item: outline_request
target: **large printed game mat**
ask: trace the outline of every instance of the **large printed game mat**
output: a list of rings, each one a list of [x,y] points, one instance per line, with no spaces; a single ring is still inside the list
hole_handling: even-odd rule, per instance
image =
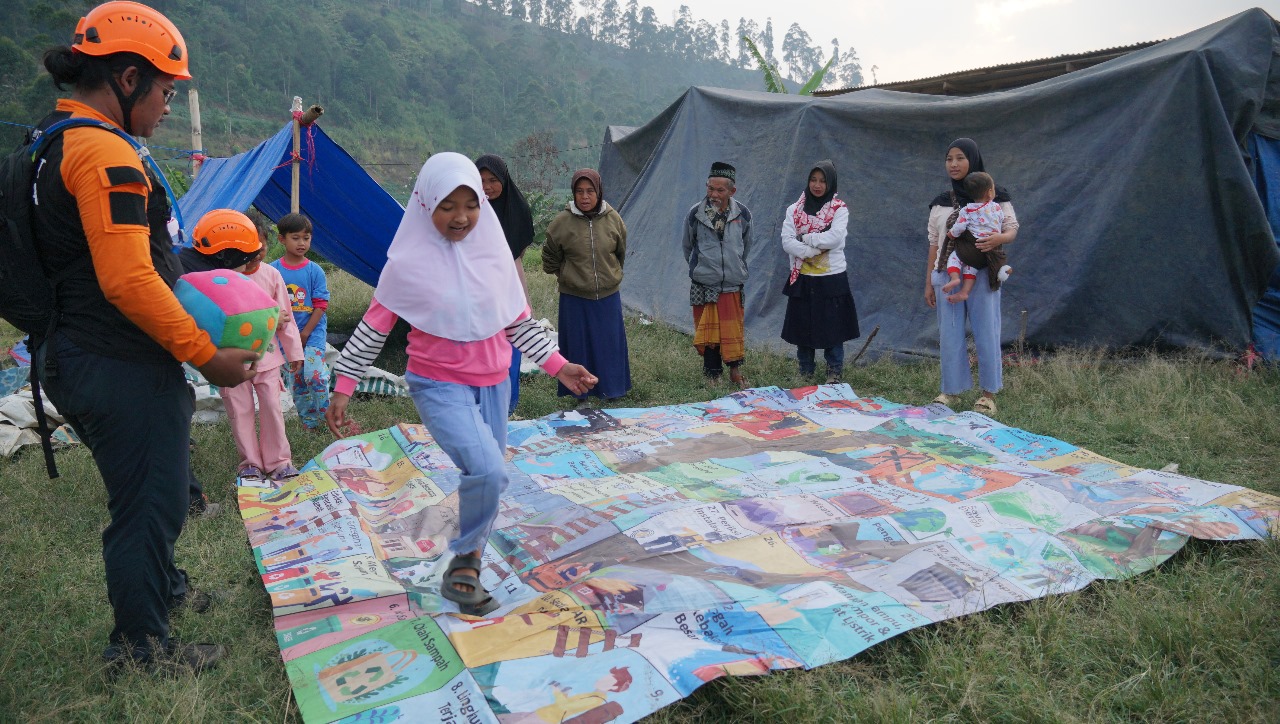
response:
[[[509,425],[510,484],[485,554],[481,580],[503,606],[485,619],[463,616],[439,595],[449,539],[456,533],[459,473],[421,424],[406,424],[335,442],[297,478],[278,488],[240,487],[238,504],[273,608],[277,637],[300,711],[307,722],[633,722],[721,677],[818,666],[847,658],[909,629],[1011,602],[1075,591],[1097,579],[1118,579],[1147,571],[1176,553],[1189,539],[1261,539],[1280,522],[1280,498],[1240,487],[1127,466],[1065,442],[1007,426],[979,414],[858,397],[846,384],[784,390],[773,387],[746,390],[709,402],[642,409],[578,410]]]

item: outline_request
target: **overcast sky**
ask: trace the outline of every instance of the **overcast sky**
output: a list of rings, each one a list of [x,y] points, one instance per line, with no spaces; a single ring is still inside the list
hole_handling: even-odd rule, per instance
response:
[[[857,49],[868,84],[873,65],[878,82],[909,80],[980,67],[1088,51],[1177,36],[1256,6],[1280,18],[1280,0],[879,0],[640,0],[640,6],[651,5],[664,23],[670,24],[679,5],[689,5],[694,17],[718,23],[727,18],[735,31],[739,17],[755,18],[762,29],[767,18],[772,17],[775,34],[775,51],[780,58],[782,38],[791,23],[796,21],[829,54],[831,37],[839,38],[842,50]]]

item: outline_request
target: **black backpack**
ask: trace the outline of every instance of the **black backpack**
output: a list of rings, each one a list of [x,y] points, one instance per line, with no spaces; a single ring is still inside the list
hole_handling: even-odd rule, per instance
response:
[[[37,167],[50,142],[68,128],[80,126],[97,126],[114,131],[110,124],[87,118],[69,118],[54,123],[47,129],[33,131],[25,145],[0,160],[0,279],[0,316],[26,334],[46,337],[56,320],[56,287],[81,266],[78,262],[48,278],[41,265],[33,230],[34,189]]]
[[[32,131],[24,145],[0,160],[0,317],[27,334],[49,339],[57,323],[57,288],[63,281],[93,263],[88,255],[50,276],[46,275],[41,264],[33,229],[34,185],[37,169],[50,142],[68,128],[83,126],[96,126],[123,136],[133,144],[133,140],[108,123],[88,118],[69,118],[56,122],[46,129]],[[52,455],[51,434],[44,411],[36,369],[32,366],[30,376],[37,419],[48,472],[51,479],[58,476]]]

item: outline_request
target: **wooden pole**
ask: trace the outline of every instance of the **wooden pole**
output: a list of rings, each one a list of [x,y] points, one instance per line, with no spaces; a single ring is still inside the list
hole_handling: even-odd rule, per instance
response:
[[[299,193],[300,181],[300,136],[302,105],[302,98],[294,95],[291,111],[293,116],[292,143],[293,152],[291,186],[291,213],[299,213],[300,205]]]
[[[189,105],[191,117],[191,145],[193,150],[191,174],[193,181],[197,175],[204,159],[203,152],[201,123],[198,90],[191,87],[188,94]]]
[[[876,325],[864,343],[861,349],[849,364],[851,366],[857,362],[861,358],[868,348],[872,341],[878,333],[880,326]]]
[[[1023,309],[1020,315],[1020,331],[1017,344],[1017,354],[1020,362],[1025,354],[1025,347],[1027,330],[1028,316],[1028,310]]]

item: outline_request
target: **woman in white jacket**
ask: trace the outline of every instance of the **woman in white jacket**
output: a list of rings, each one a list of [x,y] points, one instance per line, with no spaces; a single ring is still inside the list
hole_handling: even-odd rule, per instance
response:
[[[803,195],[787,209],[781,233],[782,245],[790,260],[790,273],[783,290],[788,300],[781,336],[783,340],[796,346],[800,374],[808,378],[815,374],[815,351],[822,347],[827,367],[826,383],[838,383],[843,371],[845,342],[860,335],[855,305],[847,277],[844,251],[848,221],[847,204],[837,197],[837,175],[833,162],[828,159],[819,162],[810,170]]]

